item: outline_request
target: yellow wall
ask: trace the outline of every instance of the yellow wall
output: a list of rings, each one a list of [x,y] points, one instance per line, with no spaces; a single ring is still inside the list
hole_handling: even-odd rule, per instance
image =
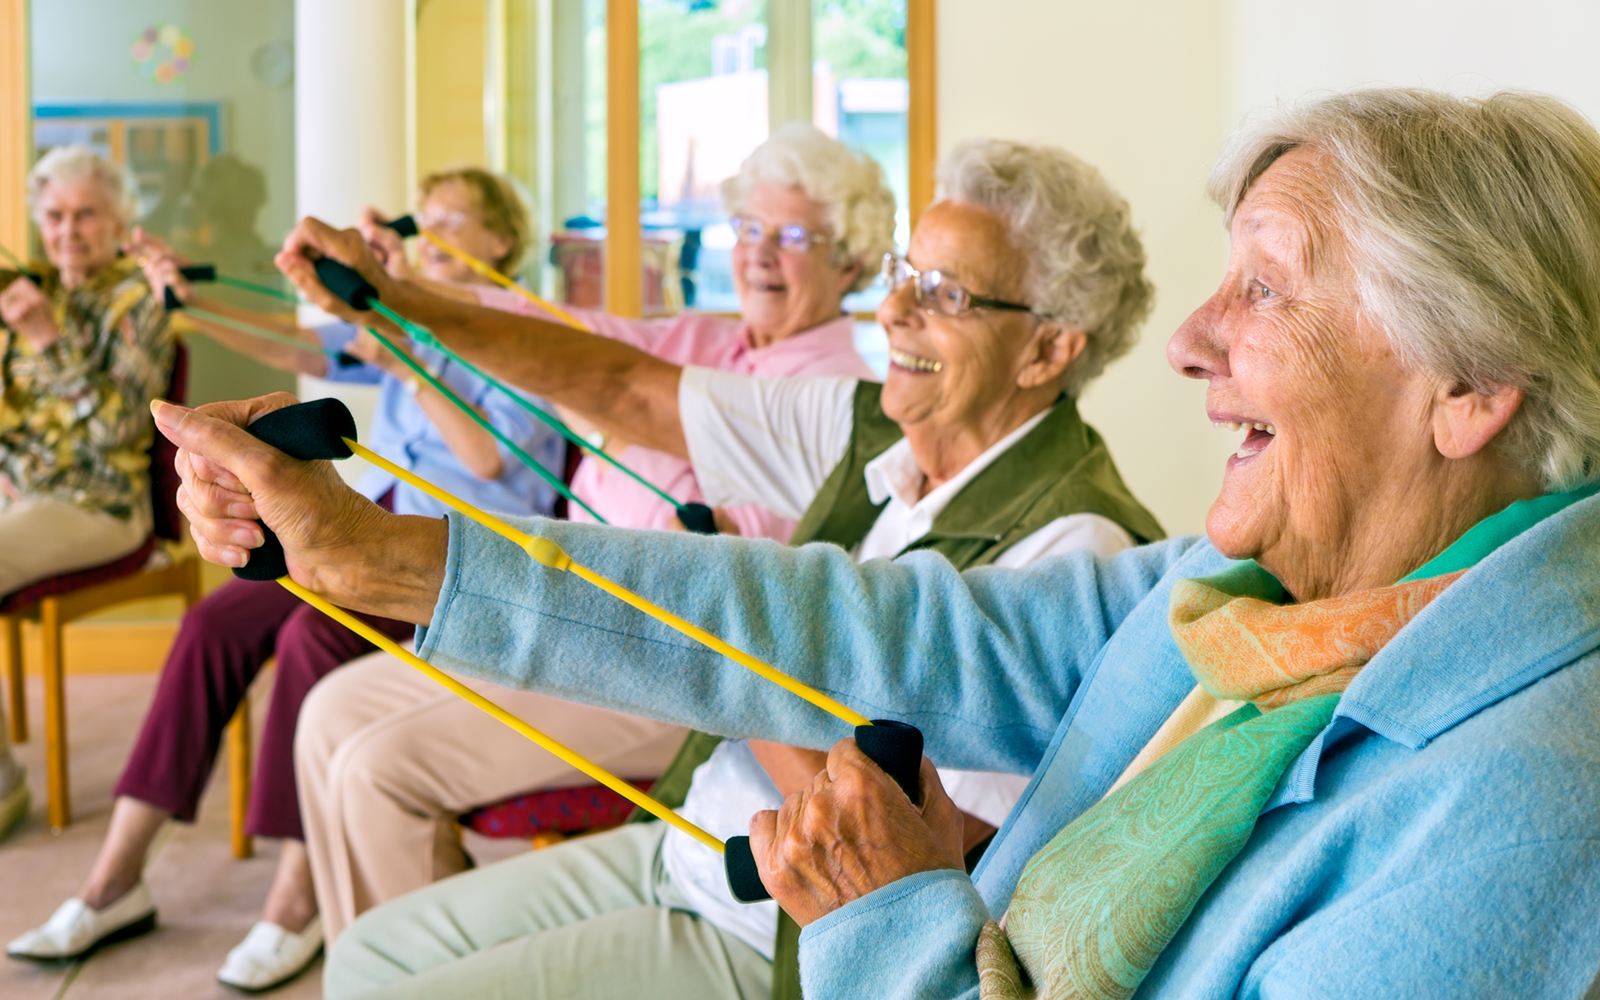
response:
[[[486,0],[418,0],[416,35],[416,177],[421,177],[432,171],[464,164],[485,164],[484,98],[486,19]]]
[[[1166,364],[1163,348],[1172,331],[1217,286],[1225,262],[1226,242],[1218,213],[1203,197],[1203,182],[1224,130],[1221,0],[1156,0],[1139,4],[1110,4],[1094,0],[939,0],[939,144],[942,153],[961,140],[989,136],[1060,145],[1096,165],[1132,205],[1150,257],[1149,273],[1157,288],[1157,308],[1133,354],[1116,363],[1085,393],[1084,414],[1107,439],[1129,486],[1173,534],[1203,531],[1205,513],[1220,486],[1225,457],[1238,446],[1238,436],[1215,431],[1203,415],[1204,385],[1178,377]]]

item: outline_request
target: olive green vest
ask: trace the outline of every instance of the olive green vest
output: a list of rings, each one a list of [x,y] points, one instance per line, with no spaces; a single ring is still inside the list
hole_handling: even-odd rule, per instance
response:
[[[1166,537],[1161,526],[1124,486],[1101,436],[1080,419],[1073,399],[1063,396],[1048,416],[967,484],[936,517],[930,531],[900,552],[937,551],[960,570],[991,564],[1013,545],[1060,518],[1079,513],[1099,514],[1122,526],[1140,545]],[[887,504],[873,504],[868,494],[864,467],[904,437],[899,425],[885,415],[880,404],[881,384],[860,382],[855,393],[851,439],[847,451],[814,498],[791,538],[792,546],[825,541],[849,549],[861,543]],[[722,738],[695,731],[651,791],[652,797],[674,809],[682,806],[695,769],[708,758]],[[798,926],[781,914],[774,967],[773,1000],[799,1000]],[[645,822],[653,817],[639,809],[631,819]]]

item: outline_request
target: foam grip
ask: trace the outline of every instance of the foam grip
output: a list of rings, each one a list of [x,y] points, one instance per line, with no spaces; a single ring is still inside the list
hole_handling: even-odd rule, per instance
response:
[[[712,507],[699,503],[687,503],[677,507],[676,512],[677,518],[689,532],[705,535],[716,535],[717,531]]]
[[[354,270],[330,258],[323,257],[313,264],[319,280],[334,295],[356,310],[367,310],[378,297],[376,289]]]
[[[217,273],[214,265],[204,264],[181,266],[178,272],[187,280],[193,282],[213,282],[217,280]]]
[[[275,410],[259,418],[246,429],[255,437],[296,459],[305,460],[340,459],[353,454],[343,438],[355,439],[357,435],[354,419],[344,404],[337,399],[325,398]],[[246,565],[232,570],[238,578],[255,581],[273,581],[287,574],[286,554],[274,531],[262,524],[264,543],[251,551]]]
[[[389,228],[403,238],[413,237],[419,235],[419,228],[413,215],[405,215],[384,223],[385,227]]]
[[[366,363],[362,360],[348,353],[341,351],[336,354],[335,361],[339,368],[346,368],[357,367]]]
[[[856,726],[855,739],[858,747],[881,769],[898,783],[914,805],[921,805],[920,768],[923,752],[923,735],[917,728],[908,724],[889,720],[874,720],[872,725]]]
[[[171,287],[169,286],[163,288],[163,306],[166,311],[176,311],[184,308],[184,304],[176,295]]]
[[[770,899],[770,894],[760,879],[748,836],[736,836],[726,839],[724,858],[726,875],[730,890],[736,899],[745,903],[754,903]]]

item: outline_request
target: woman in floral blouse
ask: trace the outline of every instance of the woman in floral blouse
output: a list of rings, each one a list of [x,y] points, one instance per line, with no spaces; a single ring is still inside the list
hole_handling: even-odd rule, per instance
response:
[[[0,510],[0,597],[47,577],[112,561],[137,549],[150,534],[152,520],[147,453],[153,437],[149,401],[167,390],[175,349],[160,302],[155,300],[136,262],[119,251],[136,209],[135,192],[127,175],[84,147],[68,146],[50,151],[28,177],[28,198],[49,262],[34,276],[0,272]],[[27,813],[27,791],[0,729],[0,836]]]

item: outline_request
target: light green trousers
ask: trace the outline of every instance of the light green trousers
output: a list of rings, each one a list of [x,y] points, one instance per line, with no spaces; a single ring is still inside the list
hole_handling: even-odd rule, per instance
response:
[[[421,998],[632,1000],[642,997],[705,1000],[766,1000],[771,991],[771,963],[745,943],[680,908],[658,861],[666,825],[632,824],[458,875],[378,907],[359,917],[336,941],[328,954],[323,985],[326,1000]]]

